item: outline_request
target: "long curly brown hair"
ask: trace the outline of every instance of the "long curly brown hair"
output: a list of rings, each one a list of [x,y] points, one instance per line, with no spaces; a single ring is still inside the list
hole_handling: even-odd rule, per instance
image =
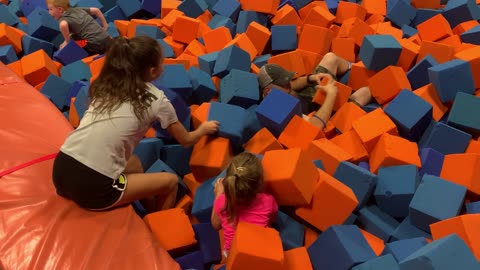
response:
[[[127,102],[131,104],[135,114],[138,119],[144,119],[150,104],[147,92],[147,82],[150,70],[161,65],[163,60],[163,55],[161,47],[155,39],[145,36],[139,36],[131,39],[120,37],[114,39],[111,46],[107,52],[105,62],[97,79],[92,82],[89,92],[90,103],[94,105],[96,114],[110,114],[122,104]]]

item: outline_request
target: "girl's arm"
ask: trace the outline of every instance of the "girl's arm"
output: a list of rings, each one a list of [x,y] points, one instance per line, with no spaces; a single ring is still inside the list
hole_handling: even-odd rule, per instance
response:
[[[91,8],[90,9],[90,13],[100,20],[101,23],[104,30],[107,30],[108,26],[108,23],[107,23],[105,18],[103,14],[100,9],[93,7]]]
[[[68,22],[64,20],[61,20],[59,23],[59,28],[64,38],[64,42],[59,46],[60,49],[64,48],[66,45],[70,40],[70,33],[69,29]]]
[[[217,214],[215,213],[214,209],[212,209],[211,220],[212,227],[216,230],[220,230],[221,228],[221,221]]]
[[[215,184],[214,191],[215,196],[214,203],[214,207],[212,207],[211,219],[212,227],[216,230],[220,230],[221,228],[221,221],[217,214],[215,212],[215,202],[220,195],[224,193],[223,180],[223,178],[219,178],[216,182]]]
[[[184,147],[189,147],[195,144],[202,136],[212,134],[218,131],[218,121],[211,121],[203,122],[196,130],[188,132],[185,128],[182,123],[178,122],[171,124],[167,127],[167,131]]]

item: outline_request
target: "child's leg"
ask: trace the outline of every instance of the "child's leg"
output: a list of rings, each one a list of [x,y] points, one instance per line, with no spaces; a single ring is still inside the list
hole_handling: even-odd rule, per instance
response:
[[[368,87],[362,87],[357,90],[350,96],[350,100],[352,100],[356,103],[361,106],[365,106],[366,105],[370,102],[372,98],[370,90]]]
[[[333,75],[337,76],[337,77],[342,75],[347,72],[350,68],[351,67],[351,63],[344,59],[331,52],[327,52],[324,56],[320,62],[319,65],[324,67],[328,69]]]
[[[137,173],[144,173],[144,169],[142,164],[141,161],[137,155],[134,154],[133,153],[127,162],[127,163],[126,167],[123,172],[124,174]]]

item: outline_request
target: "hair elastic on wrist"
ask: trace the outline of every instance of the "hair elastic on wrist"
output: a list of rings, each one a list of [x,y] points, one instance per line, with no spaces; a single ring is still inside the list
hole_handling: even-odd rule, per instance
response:
[[[313,114],[313,117],[321,121],[324,126],[325,129],[326,127],[326,122],[318,116],[315,114]]]

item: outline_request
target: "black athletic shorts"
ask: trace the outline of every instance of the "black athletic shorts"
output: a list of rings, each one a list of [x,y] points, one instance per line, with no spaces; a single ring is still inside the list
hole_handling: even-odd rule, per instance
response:
[[[118,179],[112,179],[88,167],[66,154],[60,151],[54,161],[52,178],[58,195],[74,201],[81,207],[92,210],[102,210],[107,209],[113,206],[122,198],[127,182],[126,176],[122,174]]]

